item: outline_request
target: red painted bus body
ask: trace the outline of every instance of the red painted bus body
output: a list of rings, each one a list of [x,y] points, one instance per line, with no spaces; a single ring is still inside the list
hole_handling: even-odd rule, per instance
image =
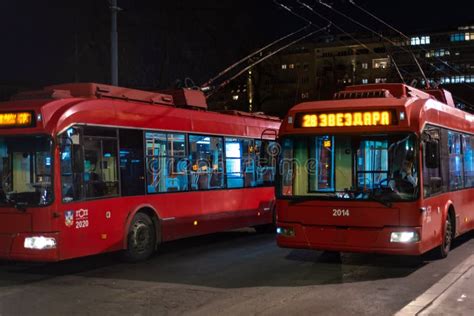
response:
[[[341,252],[357,252],[408,255],[420,255],[436,247],[440,248],[441,257],[447,256],[452,238],[474,229],[474,116],[455,108],[450,93],[443,90],[421,91],[402,84],[381,84],[347,87],[345,91],[336,94],[334,100],[301,103],[292,108],[283,122],[278,136],[282,149],[277,182],[277,242],[280,247],[312,249]],[[304,164],[307,157],[311,163]]]
[[[189,174],[181,188],[172,188],[177,176],[165,179],[171,190],[148,195],[149,190],[157,191],[158,181],[155,188],[142,175],[129,181],[145,184],[146,194],[131,194],[125,197],[121,192],[130,191],[129,183],[108,183],[106,189],[113,192],[112,196],[94,199],[65,197],[64,181],[68,176],[61,165],[69,154],[62,149],[58,136],[76,126],[85,134],[80,136],[85,139],[87,129],[99,128],[108,133],[132,133],[156,135],[184,135],[185,142],[181,146],[189,142],[188,135],[201,135],[203,139],[214,137],[222,143],[224,138],[248,139],[253,144],[275,138],[281,121],[274,118],[243,113],[231,115],[202,110],[205,99],[198,91],[186,91],[174,96],[170,94],[151,93],[97,84],[71,84],[49,87],[41,92],[20,96],[14,100],[2,103],[0,112],[31,112],[33,123],[30,127],[6,127],[0,129],[0,137],[11,152],[9,158],[3,158],[2,179],[8,182],[8,177],[13,177],[13,181],[7,185],[2,182],[3,190],[16,186],[28,191],[35,191],[30,187],[51,185],[51,192],[45,191],[41,205],[29,205],[19,202],[22,196],[3,192],[0,197],[5,198],[0,207],[0,258],[6,260],[55,261],[126,249],[131,223],[138,211],[144,213],[153,221],[156,237],[151,238],[157,243],[197,235],[244,227],[271,224],[273,220],[274,199],[274,187],[270,184],[251,187],[242,184],[240,188],[227,188],[220,168],[221,187],[211,189],[211,172],[199,174],[196,166],[195,178],[200,180],[207,185],[206,189],[198,189],[199,182],[188,183]],[[92,161],[108,178],[126,173],[121,149],[117,154],[117,140],[115,140],[115,152],[106,152],[107,140],[105,136],[100,142],[101,153],[100,162]],[[44,150],[34,156],[35,170],[49,168],[50,180],[44,181],[47,177],[35,171],[36,180],[27,180],[27,185],[18,184],[22,177],[33,178],[32,171],[25,174],[23,168],[27,168],[29,162],[24,165],[34,155],[24,148],[47,146],[45,141],[35,146],[36,139],[31,138],[31,144],[27,145],[30,136],[39,139],[45,137],[51,142],[51,156],[43,159]],[[87,161],[88,166],[76,167],[81,172],[82,182],[86,178],[84,168],[90,168],[91,161]],[[115,159],[115,171],[111,169],[112,157],[121,157],[120,168]],[[76,155],[91,156],[91,151],[83,150]],[[83,197],[87,186],[83,184],[79,189]],[[189,101],[195,109],[183,108]],[[23,196],[36,196],[34,192],[26,192]],[[13,136],[18,137],[13,142],[8,140]],[[7,167],[15,172],[6,173]],[[191,190],[191,185],[195,185],[197,190]],[[44,183],[36,183],[39,177]],[[71,134],[72,144],[76,141]]]

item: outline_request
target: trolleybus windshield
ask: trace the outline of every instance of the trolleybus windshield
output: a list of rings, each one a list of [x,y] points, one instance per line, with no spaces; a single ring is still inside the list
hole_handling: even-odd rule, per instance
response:
[[[416,139],[415,134],[382,135],[338,135],[294,136],[281,139],[282,151],[280,158],[280,178],[278,190],[281,198],[375,200],[383,203],[391,201],[412,200],[418,197],[419,187],[419,172],[417,160]]]
[[[51,138],[46,136],[2,136],[0,140],[0,206],[7,205],[28,205],[32,206],[47,205],[52,201],[52,153]]]

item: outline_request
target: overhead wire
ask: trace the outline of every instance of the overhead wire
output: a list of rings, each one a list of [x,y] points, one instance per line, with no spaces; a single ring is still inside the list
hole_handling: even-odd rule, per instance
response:
[[[315,11],[312,12],[319,17],[327,22],[329,22],[331,26],[333,26],[340,31],[349,37],[354,41],[360,45],[370,51],[377,56],[381,57],[385,57],[387,56],[380,53],[375,52],[375,50],[371,48],[359,40],[339,26],[331,20]],[[274,1],[274,4],[275,3],[283,8],[293,15],[305,21],[309,21],[311,24],[312,22],[298,14],[293,10],[289,7],[277,2],[278,1]],[[401,74],[399,70],[398,73],[402,82],[405,83],[405,80]],[[336,42],[337,42],[343,45],[346,45],[346,43],[336,38]],[[308,6],[305,4],[301,3],[301,1],[296,1],[300,4],[304,6],[304,5]]]
[[[318,0],[316,3],[326,7],[347,19],[353,23],[358,25],[388,42],[389,42],[394,46],[396,46],[406,51],[406,52],[411,54],[414,58],[416,63],[419,68],[420,72],[424,78],[426,83],[428,83],[428,81],[424,73],[424,72],[416,59],[415,55],[410,51],[400,46],[396,43],[382,34],[372,29],[361,23],[349,16],[343,13],[336,9],[332,6],[326,3],[321,0]],[[304,6],[313,12],[315,12],[313,8],[308,5]],[[303,3],[299,0],[295,0],[299,3]]]
[[[378,17],[374,14],[370,12],[362,7],[356,4],[354,0],[349,0],[349,4],[350,3],[360,10],[391,29],[400,35],[407,40],[410,40],[410,37],[405,34],[401,31]],[[452,70],[458,73],[463,73],[456,69],[457,68],[451,66],[448,62],[442,59],[437,56],[433,56],[433,57],[447,66]],[[429,51],[427,50],[422,47],[419,48],[425,53]]]
[[[405,34],[400,30],[396,28],[390,24],[386,22],[377,16],[356,3],[354,0],[349,0],[348,2],[363,12],[392,30],[402,36],[405,40],[409,41],[410,37]],[[450,69],[459,74],[464,74],[459,70],[449,64],[448,61],[442,59],[437,56],[432,56],[437,60]],[[446,75],[451,75],[444,71],[437,66],[429,62],[425,63],[429,65],[436,69],[437,71]],[[467,103],[474,111],[474,105],[468,103],[460,98],[456,98],[462,102]],[[474,87],[464,82],[462,84],[467,87],[474,90]],[[422,47],[419,48],[423,52],[428,53],[429,51]]]
[[[351,17],[343,13],[336,9],[332,6],[326,3],[321,0],[316,1],[316,3],[328,8],[352,22],[358,25],[376,35],[382,39],[388,42],[394,46],[414,56],[413,52],[412,52],[399,44],[388,38],[382,34],[363,24],[357,21]],[[431,67],[435,67],[437,70],[446,75],[450,75],[431,63],[427,62],[425,63],[431,66]],[[474,88],[470,85],[464,83],[462,84],[474,90]],[[428,81],[425,75],[424,78],[425,82],[429,82]],[[423,70],[419,67],[421,73],[424,75]],[[469,105],[474,111],[474,106],[470,104]],[[310,7],[314,12],[314,9],[307,5],[306,8]],[[300,0],[296,0],[296,2],[300,3]],[[420,64],[417,62],[418,66]],[[452,66],[447,65],[450,67]]]
[[[307,25],[276,40],[266,45],[260,49],[244,57],[223,70],[203,84],[201,85],[201,89],[205,89],[207,88],[218,79],[220,78],[243,63],[247,61],[253,57],[261,53],[267,49],[303,31],[307,29],[311,25]]]
[[[214,88],[207,96],[209,97],[219,90],[224,87],[230,82],[250,69],[256,65],[273,56],[283,50],[297,43],[328,28],[329,26],[328,24],[328,26],[320,28],[305,35],[300,37],[289,43],[283,46],[263,57],[257,61],[251,64],[244,68],[233,76],[223,82]]]
[[[331,25],[348,36],[353,40],[358,43],[362,46],[371,51],[376,55],[381,56],[381,54],[378,54],[373,50],[340,27],[333,21],[315,11],[312,7],[305,3],[299,0],[296,0],[296,2],[312,12],[319,17],[331,23]],[[409,53],[413,55],[413,53],[390,40],[391,39],[386,39],[383,35],[367,27],[366,27],[370,32],[378,35],[384,39],[389,42],[394,46],[400,48]],[[300,18],[305,21],[309,21],[289,8],[289,7],[275,1],[274,2],[278,5],[282,7],[292,14]],[[394,63],[396,66],[397,73],[404,84],[405,82],[401,70],[405,73],[409,73],[408,72],[400,68]],[[431,63],[424,62],[429,65],[441,73],[448,74],[445,72],[435,65]],[[467,107],[468,106],[474,110],[474,106],[466,101],[463,101]],[[329,8],[329,5],[320,1],[322,5],[323,5]],[[389,55],[393,62],[395,62],[392,55]],[[336,40],[342,44],[346,44],[339,40]],[[421,67],[419,66],[420,71],[422,71]],[[360,23],[354,20],[356,23]],[[425,78],[427,76],[422,76]]]

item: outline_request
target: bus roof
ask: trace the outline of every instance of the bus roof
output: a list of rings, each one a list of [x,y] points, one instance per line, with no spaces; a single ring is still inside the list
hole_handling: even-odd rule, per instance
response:
[[[305,114],[320,113],[345,113],[357,111],[371,111],[388,110],[393,112],[396,117],[396,124],[388,126],[365,126],[356,128],[343,126],[337,127],[317,128],[318,131],[326,133],[337,132],[372,131],[377,132],[391,130],[409,130],[417,132],[421,131],[427,123],[467,132],[474,133],[474,116],[455,107],[453,99],[450,93],[443,89],[436,89],[420,90],[404,84],[395,84],[375,84],[350,86],[335,94],[333,100],[313,101],[298,104],[291,108],[282,125],[281,134],[290,133],[313,133],[317,130],[313,128],[301,128],[301,126],[293,125],[292,121],[298,121],[298,117]]]
[[[12,100],[1,104],[2,112],[12,111],[34,111],[37,123],[35,128],[9,129],[3,129],[2,133],[20,133],[45,132],[53,134],[60,132],[74,124],[83,124],[156,130],[183,131],[210,134],[232,135],[245,137],[272,138],[269,133],[262,136],[265,130],[278,130],[281,120],[275,117],[243,112],[221,113],[208,111],[205,96],[201,91],[184,89],[172,90],[164,92],[151,92],[93,83],[81,83],[50,86],[38,91],[26,92],[14,96]]]

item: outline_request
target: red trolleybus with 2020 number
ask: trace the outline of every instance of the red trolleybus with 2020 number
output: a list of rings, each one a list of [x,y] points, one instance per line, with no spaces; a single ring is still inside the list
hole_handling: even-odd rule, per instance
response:
[[[381,84],[349,87],[335,95],[334,100],[302,103],[292,108],[283,123],[279,133],[281,148],[279,171],[277,179],[277,242],[280,247],[307,248],[330,251],[419,255],[437,247],[439,257],[447,256],[453,238],[474,228],[474,116],[455,108],[450,93],[444,90],[418,90],[402,84]]]
[[[0,113],[0,259],[54,261],[106,252],[122,250],[129,260],[140,260],[149,257],[159,243],[184,237],[249,226],[263,229],[273,222],[275,159],[269,156],[280,123],[278,119],[262,115],[239,112],[225,114],[206,111],[206,99],[200,91],[182,90],[165,93],[146,92],[97,84],[67,84],[48,87],[42,91],[20,94],[11,101],[2,103]]]

